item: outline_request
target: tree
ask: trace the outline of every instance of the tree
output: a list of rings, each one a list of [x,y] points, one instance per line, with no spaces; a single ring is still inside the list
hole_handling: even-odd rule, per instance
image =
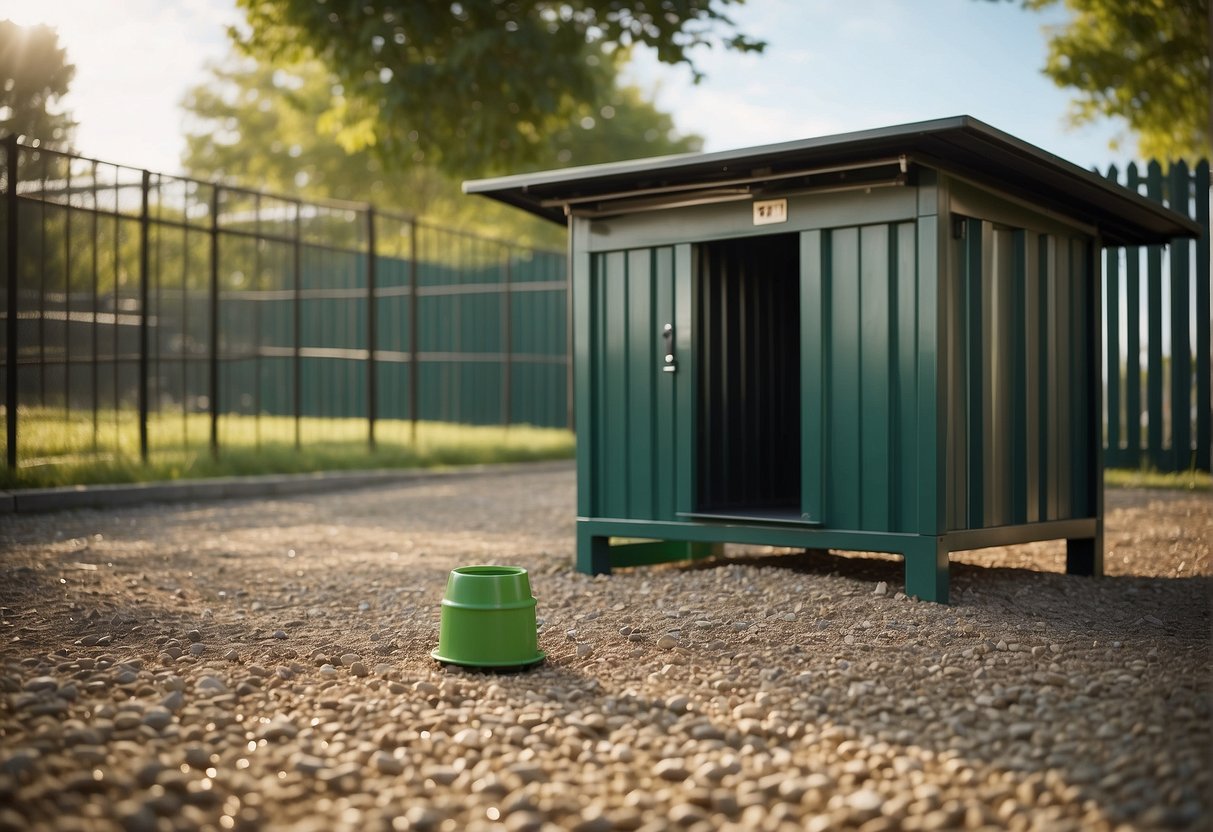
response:
[[[718,45],[744,51],[761,51],[763,44],[740,33],[722,10],[745,0],[638,0],[625,4],[610,0],[405,0],[372,3],[367,0],[237,0],[247,14],[248,30],[233,29],[232,35],[248,53],[274,64],[292,64],[315,57],[337,76],[346,105],[358,113],[360,128],[346,132],[347,149],[373,145],[382,154],[434,163],[464,175],[498,173],[535,164],[553,133],[586,117],[580,112],[600,106],[605,82],[612,76],[611,57],[635,44],[653,47],[661,61],[695,67],[690,57],[696,47]]]
[[[1077,92],[1070,115],[1077,125],[1105,117],[1123,117],[1138,139],[1139,151],[1145,157],[1194,160],[1210,154],[1210,99],[1213,89],[1210,61],[1210,0],[1063,0],[1072,17],[1069,25],[1051,31],[1045,73],[1060,86],[1072,88]],[[1061,0],[1023,0],[1026,7],[1037,10],[1058,4]]]
[[[65,49],[59,47],[57,31],[47,26],[21,27],[9,20],[1,20],[0,28],[0,135],[16,134],[29,143],[59,150],[69,150],[75,124],[67,113],[56,109],[57,101],[67,92],[76,68],[67,61]]]
[[[523,243],[563,246],[561,232],[555,227],[489,201],[468,199],[461,192],[457,178],[424,160],[373,152],[358,136],[368,127],[360,102],[348,100],[338,79],[316,59],[284,68],[246,59],[211,68],[209,78],[188,92],[183,104],[189,118],[184,168],[197,178],[219,178],[247,186],[310,197],[373,202],[379,207],[441,223],[505,236]],[[670,115],[659,112],[636,88],[620,86],[616,72],[598,82],[605,95],[594,107],[586,105],[570,115],[576,120],[554,129],[535,156],[536,165],[554,167],[699,150],[700,137],[677,135]],[[603,61],[600,71],[605,75],[614,61]]]

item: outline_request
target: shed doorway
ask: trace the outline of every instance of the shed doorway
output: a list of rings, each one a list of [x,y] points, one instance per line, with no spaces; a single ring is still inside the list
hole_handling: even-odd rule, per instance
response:
[[[696,418],[696,514],[776,520],[800,519],[801,501],[801,433],[799,235],[795,233],[709,242],[696,246],[695,284]]]

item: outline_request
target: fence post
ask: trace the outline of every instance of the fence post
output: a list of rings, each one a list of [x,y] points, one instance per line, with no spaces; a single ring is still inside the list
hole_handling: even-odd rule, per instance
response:
[[[504,280],[504,290],[502,300],[502,337],[504,348],[504,356],[502,390],[502,414],[503,424],[507,427],[511,425],[513,352],[512,335],[512,253],[508,245],[505,249]]]
[[[140,454],[142,462],[146,464],[149,458],[148,427],[149,403],[149,307],[150,287],[149,242],[150,214],[149,208],[150,172],[143,169],[141,182],[139,304],[140,312],[138,337],[139,351],[138,364],[139,368],[138,389],[139,431]]]
[[[377,402],[377,388],[376,345],[377,341],[376,322],[377,315],[376,302],[377,258],[376,245],[376,227],[375,210],[373,204],[368,204],[366,212],[367,221],[367,384],[368,446],[373,451],[376,446],[375,434]]]
[[[1170,470],[1177,471],[1186,470],[1191,462],[1191,354],[1189,316],[1189,242],[1183,238],[1175,238],[1170,243],[1170,258],[1171,408],[1172,463]],[[1190,180],[1186,164],[1182,160],[1172,165],[1169,172],[1169,207],[1185,217],[1189,217],[1189,192]]]
[[[1105,250],[1104,287],[1104,296],[1106,300],[1105,346],[1106,374],[1106,434],[1102,439],[1106,440],[1105,464],[1112,466],[1120,464],[1120,410],[1121,392],[1120,387],[1119,294],[1119,250],[1110,246]],[[1114,184],[1118,184],[1118,168],[1112,164],[1105,177]],[[1095,257],[1099,254],[1096,248]]]
[[[7,169],[6,231],[7,235],[6,258],[6,403],[6,450],[7,464],[10,469],[16,469],[18,460],[17,432],[18,424],[18,340],[17,336],[18,314],[18,213],[19,209],[18,192],[19,175],[18,170],[19,148],[16,135],[10,135],[4,139]]]
[[[219,452],[218,427],[219,403],[219,343],[220,339],[219,326],[219,291],[220,251],[219,232],[220,186],[216,184],[212,191],[211,210],[209,295],[208,313],[209,317],[210,338],[208,358],[208,367],[209,444],[212,457],[217,459]]]
[[[293,390],[294,434],[296,450],[301,448],[302,373],[301,362],[301,326],[302,322],[301,305],[302,296],[301,255],[302,245],[301,241],[302,203],[297,200],[294,228],[293,253]]]
[[[1213,459],[1210,452],[1210,423],[1213,410],[1210,393],[1211,375],[1210,310],[1210,220],[1208,195],[1210,191],[1209,160],[1199,162],[1194,171],[1195,191],[1195,217],[1204,230],[1204,235],[1196,243],[1196,357],[1196,468],[1208,471],[1213,470]]]
[[[1147,248],[1147,338],[1147,402],[1148,418],[1147,441],[1147,458],[1149,467],[1164,470],[1167,456],[1163,448],[1163,366],[1162,343],[1162,245],[1152,245]],[[1151,160],[1147,168],[1147,196],[1153,202],[1162,204],[1162,175],[1160,163]]]
[[[410,282],[409,325],[409,406],[411,442],[416,446],[417,438],[419,369],[418,304],[419,260],[417,223],[415,218],[409,220],[410,253],[409,278]]]
[[[1124,463],[1131,467],[1140,467],[1142,458],[1141,416],[1142,412],[1140,318],[1141,300],[1140,281],[1141,247],[1126,247],[1126,304],[1127,316],[1125,388],[1126,430],[1127,455]],[[1135,163],[1130,162],[1126,170],[1126,187],[1136,194],[1140,181]]]

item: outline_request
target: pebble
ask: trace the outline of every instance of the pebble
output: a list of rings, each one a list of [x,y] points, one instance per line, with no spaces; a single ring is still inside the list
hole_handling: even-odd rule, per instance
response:
[[[679,758],[662,759],[654,766],[653,775],[659,778],[671,782],[681,782],[686,780],[690,775],[683,759]]]
[[[164,706],[155,706],[146,710],[142,718],[142,723],[157,731],[161,731],[171,723],[173,719],[173,710]]]
[[[255,734],[257,739],[263,739],[270,742],[274,742],[285,739],[294,739],[298,734],[298,728],[286,718],[275,718],[260,727]]]
[[[404,763],[403,759],[399,758],[388,752],[383,750],[377,750],[372,757],[371,763],[375,770],[382,774],[391,775],[397,775],[402,773],[404,769]]]
[[[31,558],[20,541],[37,516],[14,518],[0,569],[9,580],[0,620],[9,636],[0,665],[0,829],[291,828],[302,832],[613,829],[630,832],[950,829],[1099,830],[1209,827],[1213,773],[1207,764],[1209,702],[1195,669],[1208,665],[1207,606],[1196,584],[1129,575],[1107,583],[1053,574],[1056,545],[1040,557],[1041,570],[957,568],[954,607],[894,602],[864,556],[831,556],[828,569],[800,570],[796,555],[744,553],[714,562],[631,569],[593,580],[566,565],[569,498],[524,487],[527,529],[490,515],[506,481],[496,474],[362,490],[339,521],[326,512],[332,496],[55,515],[55,526],[97,525],[112,540],[127,537],[127,519],[156,537],[147,547],[111,543],[113,565],[21,606],[7,598],[24,592],[19,564],[57,565],[59,549]],[[549,662],[515,674],[436,665],[427,657],[438,636],[442,585],[448,563],[491,558],[526,564],[546,625],[539,634]],[[1168,535],[1116,544],[1119,551],[1164,556],[1174,546],[1206,572],[1205,537]],[[308,554],[271,573],[259,555],[291,545]],[[982,562],[1035,558],[1033,546],[982,552]],[[449,539],[428,529],[434,515],[459,518]],[[172,597],[182,579],[165,573],[192,568],[187,593]],[[238,558],[206,556],[212,546],[250,551]],[[180,537],[182,526],[196,529],[198,542]],[[406,504],[428,492],[424,510]],[[221,586],[227,599],[205,608]],[[123,586],[147,595],[122,598]],[[274,625],[291,639],[271,640]]]
[[[272,638],[277,639],[283,640],[288,637],[286,632],[282,629],[278,629],[272,634]]]
[[[226,684],[220,679],[214,676],[207,675],[200,678],[195,686],[195,690],[202,694],[222,694],[227,693],[228,689]]]

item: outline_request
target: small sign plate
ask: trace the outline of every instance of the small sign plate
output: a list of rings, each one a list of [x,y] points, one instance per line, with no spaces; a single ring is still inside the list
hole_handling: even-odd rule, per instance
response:
[[[788,220],[787,199],[775,199],[773,200],[761,200],[753,202],[753,226],[763,225],[783,223]]]

